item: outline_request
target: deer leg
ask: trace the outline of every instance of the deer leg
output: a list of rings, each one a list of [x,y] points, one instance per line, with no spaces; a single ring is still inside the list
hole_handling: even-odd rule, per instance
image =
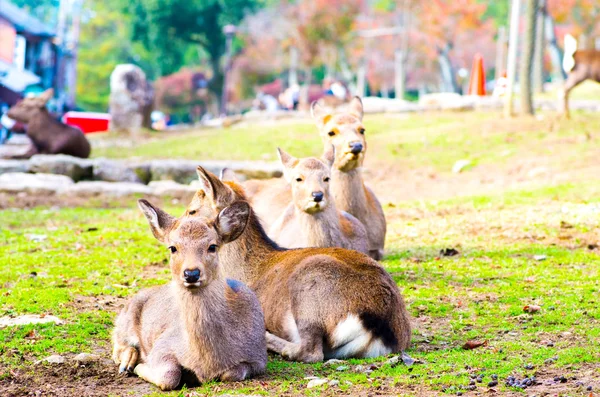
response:
[[[175,357],[171,355],[166,355],[168,356],[154,357],[146,364],[139,364],[134,368],[134,373],[143,379],[158,386],[161,390],[166,391],[175,389],[181,381],[182,373],[181,367]]]
[[[584,75],[574,73],[570,73],[565,83],[563,90],[563,111],[566,118],[570,120],[570,111],[569,109],[568,98],[571,91],[574,88],[586,79]]]
[[[288,360],[308,363],[312,363],[322,361],[324,357],[323,348],[323,335],[319,330],[311,329],[299,329],[300,343],[293,343],[285,340],[268,332],[266,333],[267,347],[268,349],[277,353]]]
[[[115,346],[113,353],[113,358],[116,363],[119,364],[119,373],[128,372],[133,372],[134,368],[138,361],[139,356],[139,352],[137,348],[132,346]]]
[[[251,367],[247,364],[243,363],[239,365],[224,372],[220,377],[221,381],[230,382],[241,381],[251,374]]]

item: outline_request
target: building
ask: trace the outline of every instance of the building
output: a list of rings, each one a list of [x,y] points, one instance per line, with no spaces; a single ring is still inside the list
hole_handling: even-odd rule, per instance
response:
[[[35,92],[56,86],[57,64],[57,47],[54,43],[55,34],[54,29],[7,0],[0,0],[0,103],[12,104],[29,92]]]

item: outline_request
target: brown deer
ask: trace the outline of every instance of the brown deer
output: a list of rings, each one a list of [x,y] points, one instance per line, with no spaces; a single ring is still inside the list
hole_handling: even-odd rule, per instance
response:
[[[218,255],[225,273],[231,277],[238,277],[256,292],[264,312],[267,331],[267,348],[291,360],[306,362],[317,362],[327,358],[374,357],[400,351],[409,347],[411,332],[409,318],[403,299],[393,279],[376,261],[359,252],[340,248],[309,248],[288,250],[281,248],[266,235],[257,217],[249,206],[248,224],[239,239],[222,247]],[[199,166],[198,170],[202,186],[189,205],[183,217],[206,217],[211,220],[222,210],[237,201],[246,199],[243,188],[240,184],[230,181],[223,182]]]
[[[567,75],[562,94],[563,100],[563,110],[566,117],[570,119],[570,114],[568,102],[568,98],[571,90],[584,81],[589,79],[600,83],[600,50],[578,50],[576,38],[566,34],[565,39],[565,50],[563,62],[563,67]]]
[[[293,201],[271,227],[269,234],[279,245],[289,248],[318,247],[339,247],[353,249],[364,253],[368,253],[366,230],[360,221],[346,212],[337,210],[330,194],[329,186],[331,173],[330,169],[334,159],[333,145],[325,154],[325,158],[329,165],[316,158],[297,159],[278,148],[278,153],[284,168],[284,175],[287,181],[291,184]]]
[[[89,157],[91,150],[90,144],[85,136],[80,129],[64,124],[54,119],[47,110],[46,105],[53,95],[53,90],[49,89],[37,97],[29,97],[22,100],[9,109],[7,116],[19,122],[27,124],[27,136],[32,140],[32,145],[26,153],[10,157],[12,158],[29,158],[36,154],[65,154],[81,158],[85,158]]]
[[[332,169],[330,189],[336,205],[337,209],[347,212],[357,218],[366,228],[368,235],[369,256],[377,260],[382,259],[386,230],[386,222],[382,207],[372,190],[364,184],[361,169],[367,149],[367,145],[365,137],[365,129],[362,123],[363,113],[363,106],[359,97],[355,97],[351,101],[346,112],[333,115],[315,101],[312,106],[312,113],[318,127],[326,149],[332,144],[335,148],[335,159]],[[285,209],[292,200],[291,189],[282,181],[249,181],[244,184],[252,205],[265,227],[269,228]]]
[[[169,284],[144,290],[134,296],[118,317],[113,335],[113,359],[120,367],[120,372],[132,371],[142,378],[164,390],[171,390],[177,387],[183,380],[187,383],[203,382],[215,379],[226,381],[238,381],[265,372],[267,358],[264,319],[257,296],[241,282],[223,278],[217,254],[226,245],[240,236],[248,223],[249,205],[243,202],[234,203],[221,211],[213,222],[209,223],[197,218],[177,219],[144,200],[139,200],[139,207],[147,218],[154,236],[168,247],[171,253],[170,263],[172,279]],[[189,377],[181,378],[184,373],[194,375]]]

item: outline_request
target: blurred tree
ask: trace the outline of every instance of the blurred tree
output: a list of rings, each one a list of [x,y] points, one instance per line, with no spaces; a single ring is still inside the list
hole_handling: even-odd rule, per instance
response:
[[[535,36],[538,4],[538,0],[525,0],[525,24],[523,38],[523,43],[521,49],[520,79],[520,88],[521,110],[523,114],[533,115],[534,111],[532,97],[532,69],[535,44]]]
[[[211,91],[220,94],[222,90],[223,75],[220,65],[221,58],[225,50],[225,38],[223,32],[223,27],[228,24],[238,24],[244,16],[258,8],[263,3],[259,0],[132,0],[127,7],[132,20],[132,38],[143,43],[150,53],[154,55],[156,71],[159,75],[167,75],[179,70],[186,62],[192,48],[199,50],[196,54],[201,58],[206,58],[212,72],[212,77],[210,87]]]

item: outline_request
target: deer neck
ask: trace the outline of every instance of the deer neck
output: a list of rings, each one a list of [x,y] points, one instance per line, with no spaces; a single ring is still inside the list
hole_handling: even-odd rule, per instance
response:
[[[214,343],[214,335],[223,335],[221,328],[223,328],[225,323],[223,313],[226,308],[226,303],[225,292],[226,286],[225,279],[221,278],[213,281],[205,287],[192,291],[178,285],[173,285],[177,290],[177,295],[179,300],[180,308],[181,323],[183,327],[183,333],[187,336],[189,349],[189,353],[191,357],[202,357],[207,352],[214,351],[211,347]]]
[[[340,245],[342,239],[339,220],[336,207],[331,201],[323,211],[311,214],[294,207],[294,214],[300,226],[302,235],[305,239],[308,247],[332,247]]]
[[[268,237],[255,214],[252,211],[247,225],[244,232],[234,241],[224,245],[219,252],[219,261],[224,273],[226,277],[238,280],[250,285],[262,275],[269,268],[265,264],[269,262],[268,258],[284,250]]]
[[[335,201],[336,207],[340,210],[345,211],[353,215],[359,219],[366,217],[368,212],[367,198],[364,184],[361,172],[359,168],[344,172],[337,169],[332,169],[331,186],[331,190]]]

